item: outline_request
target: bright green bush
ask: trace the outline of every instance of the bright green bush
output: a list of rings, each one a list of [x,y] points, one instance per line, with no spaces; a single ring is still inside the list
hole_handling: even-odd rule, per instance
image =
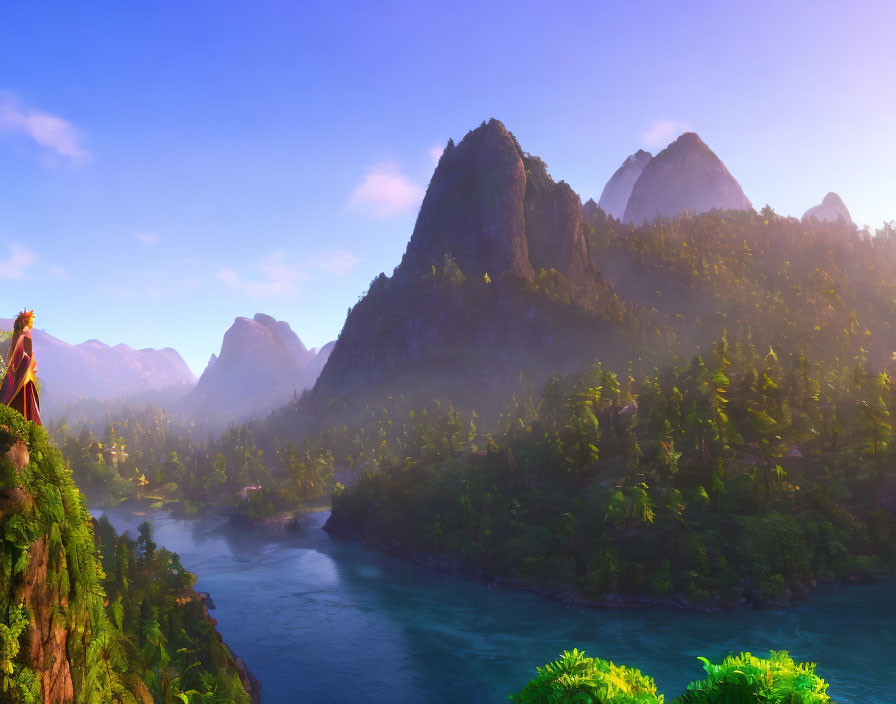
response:
[[[574,649],[563,653],[557,661],[538,668],[538,675],[526,685],[522,691],[512,696],[511,700],[518,704],[560,704],[565,703],[588,704],[663,704],[663,695],[657,695],[654,681],[636,669],[620,666],[598,658],[587,657],[584,652]]]
[[[795,663],[786,651],[771,651],[769,659],[762,659],[747,653],[727,657],[721,664],[715,665],[701,657],[707,676],[704,680],[691,683],[685,693],[674,700],[675,704],[826,704],[832,701],[827,694],[828,684],[815,674],[815,663]]]
[[[728,657],[717,665],[702,657],[707,678],[688,685],[686,692],[673,700],[673,704],[834,704],[827,694],[828,684],[815,674],[815,663],[795,663],[785,651],[772,651],[767,660],[745,653]],[[588,656],[575,649],[563,653],[558,660],[537,669],[538,675],[519,692],[511,696],[509,700],[518,704],[663,704],[663,695],[657,694],[654,680],[637,670]]]

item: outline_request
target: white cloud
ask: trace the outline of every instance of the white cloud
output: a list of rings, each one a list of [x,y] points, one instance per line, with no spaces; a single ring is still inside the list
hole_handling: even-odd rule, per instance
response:
[[[294,269],[284,264],[283,251],[277,251],[255,261],[252,265],[250,273],[246,276],[232,269],[222,268],[217,272],[217,279],[223,282],[232,288],[255,298],[265,298],[289,295],[295,293],[298,284],[305,277]]]
[[[652,148],[665,147],[682,133],[689,130],[688,124],[681,122],[667,119],[663,119],[655,122],[646,129],[642,134],[642,139],[645,145]]]
[[[360,258],[348,250],[341,249],[324,252],[310,260],[311,267],[331,274],[337,277],[343,277],[360,262]]]
[[[422,188],[402,174],[398,166],[391,163],[385,163],[369,168],[363,181],[354,189],[349,198],[349,204],[352,208],[379,218],[387,218],[412,213],[418,208],[424,194]]]
[[[30,250],[23,246],[16,244],[8,246],[9,254],[7,258],[0,260],[0,278],[11,279],[21,279],[26,277],[28,267],[37,259],[36,255]]]
[[[75,128],[64,119],[56,115],[22,105],[11,96],[0,94],[0,131],[21,135],[43,148],[73,163],[79,163],[89,158],[90,153],[81,146]]]
[[[428,151],[433,166],[437,165],[444,151],[444,147],[440,145],[435,145],[430,147]]]
[[[155,245],[159,242],[160,238],[156,233],[152,232],[141,232],[137,233],[135,237],[140,244],[146,247],[150,247]]]

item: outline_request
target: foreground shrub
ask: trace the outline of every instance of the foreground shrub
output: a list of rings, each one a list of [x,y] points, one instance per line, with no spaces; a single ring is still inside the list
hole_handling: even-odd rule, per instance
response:
[[[517,704],[663,704],[663,695],[657,695],[654,681],[636,669],[617,665],[598,658],[587,657],[585,653],[575,649],[563,653],[558,660],[537,669],[538,675],[526,685],[524,689],[510,698]]]
[[[827,694],[828,684],[816,675],[814,663],[795,663],[785,651],[772,651],[768,659],[759,658],[747,653],[727,657],[720,665],[701,657],[707,678],[690,684],[685,693],[675,699],[672,704],[834,704]],[[587,657],[585,653],[575,649],[563,653],[558,660],[537,669],[538,675],[518,693],[511,696],[511,701],[517,704],[663,704],[663,695],[658,695],[653,679],[632,668],[621,666],[596,658]]]
[[[675,699],[675,704],[797,704],[826,704],[832,701],[827,694],[828,684],[815,674],[815,663],[795,663],[787,653],[771,651],[769,659],[758,658],[748,653],[728,657],[718,666],[701,657],[707,675],[706,679],[689,684],[686,693]]]

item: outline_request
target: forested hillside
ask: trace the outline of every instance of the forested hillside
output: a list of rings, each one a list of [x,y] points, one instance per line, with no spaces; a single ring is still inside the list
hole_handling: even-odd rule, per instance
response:
[[[0,620],[0,690],[3,701],[22,704],[77,704],[200,702],[250,702],[253,685],[247,671],[238,669],[233,656],[221,641],[199,595],[192,588],[195,577],[182,568],[176,556],[154,546],[147,524],[137,541],[118,535],[102,520],[96,530],[60,452],[50,444],[44,430],[3,405],[0,409]]]
[[[732,345],[723,339],[709,356],[638,379],[623,379],[598,365],[585,374],[550,380],[540,396],[520,398],[507,410],[500,433],[483,438],[469,436],[465,422],[449,412],[396,441],[374,469],[336,496],[328,529],[436,566],[581,602],[650,604],[666,600],[693,606],[780,603],[806,592],[815,579],[869,578],[896,572],[896,475],[894,471],[891,415],[896,409],[896,395],[888,376],[856,362],[849,365],[817,364],[798,354],[781,360],[772,350],[762,355],[747,342]]]
[[[779,353],[803,352],[819,359],[847,361],[864,354],[876,369],[882,369],[896,350],[896,231],[887,223],[873,235],[855,230],[850,224],[779,217],[767,206],[759,213],[716,211],[697,216],[685,216],[635,228],[622,225],[597,209],[586,209],[587,236],[597,264],[626,305],[655,309],[675,329],[681,348],[666,350],[666,361],[678,352],[687,358],[727,331],[729,335],[751,339],[758,348],[774,347]]]

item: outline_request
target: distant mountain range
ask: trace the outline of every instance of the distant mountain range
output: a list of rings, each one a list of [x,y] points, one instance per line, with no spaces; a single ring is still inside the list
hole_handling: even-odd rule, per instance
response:
[[[136,350],[123,343],[112,347],[97,340],[91,340],[75,345],[67,343],[37,328],[32,334],[40,379],[42,404],[45,409],[55,408],[77,399],[114,399],[181,387],[185,392],[196,383],[196,378],[178,352],[172,348]],[[11,330],[14,321],[10,319],[0,319],[0,329]]]
[[[334,343],[330,343],[319,350],[308,350],[286,321],[278,321],[268,315],[259,313],[252,318],[238,317],[224,335],[220,355],[213,355],[195,387],[177,406],[195,417],[223,420],[271,411],[312,386],[326,363]]]
[[[51,418],[70,413],[72,418],[103,413],[102,408],[111,401],[148,400],[197,417],[227,421],[274,409],[313,385],[324,366],[335,343],[331,342],[319,349],[307,349],[287,323],[259,313],[252,319],[238,317],[224,336],[220,355],[212,355],[207,367],[198,381],[179,353],[172,348],[136,350],[122,343],[113,347],[94,339],[73,346],[38,328],[32,332],[40,382],[42,409],[46,417]],[[0,318],[0,330],[12,330],[13,320]]]

